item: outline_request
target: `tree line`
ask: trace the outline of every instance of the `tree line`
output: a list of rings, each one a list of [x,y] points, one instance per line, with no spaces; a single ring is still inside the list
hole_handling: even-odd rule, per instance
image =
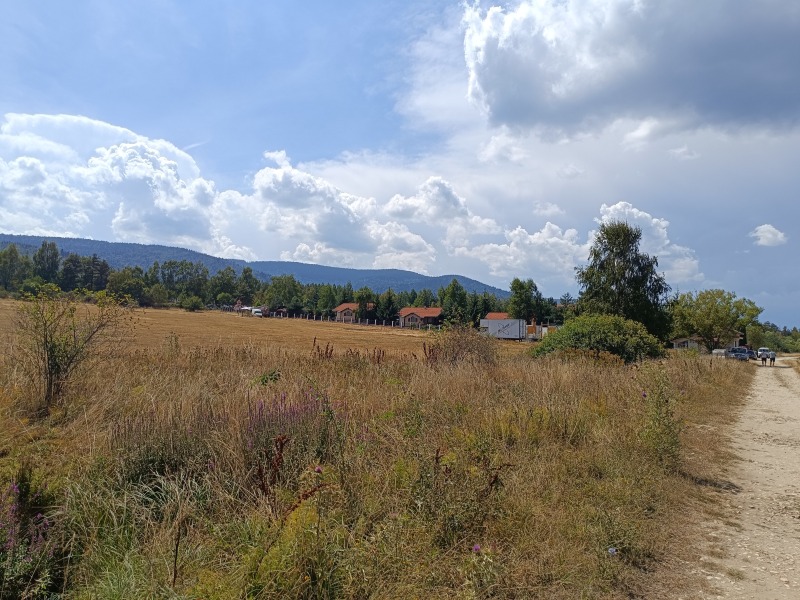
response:
[[[342,303],[358,304],[357,317],[365,319],[396,320],[402,307],[441,307],[444,320],[449,322],[475,326],[488,312],[509,312],[511,317],[555,323],[562,323],[574,301],[568,293],[558,299],[544,297],[532,279],[511,281],[511,298],[504,299],[490,293],[468,292],[455,277],[448,285],[435,290],[426,289],[394,292],[391,288],[379,293],[366,286],[355,290],[350,283],[342,285],[298,282],[293,275],[275,275],[265,282],[256,277],[249,266],[238,272],[229,266],[211,275],[204,263],[181,260],[156,261],[147,269],[137,266],[127,266],[117,270],[95,255],[88,257],[71,253],[63,256],[54,242],[45,241],[31,256],[21,253],[13,243],[0,251],[0,288],[9,293],[36,294],[44,284],[56,285],[64,292],[84,291],[97,292],[102,290],[145,307],[177,306],[190,310],[231,306],[235,304],[264,307],[270,311],[284,310],[291,315],[307,314],[325,318],[335,316],[334,309]]]
[[[675,294],[658,268],[658,258],[640,251],[641,229],[622,221],[602,223],[590,250],[588,263],[575,269],[579,298],[566,294],[557,299],[543,296],[533,279],[512,279],[507,300],[490,293],[469,292],[455,279],[437,290],[375,291],[366,286],[354,290],[351,284],[299,283],[293,275],[276,275],[262,282],[248,266],[238,272],[229,266],[211,275],[204,263],[185,260],[156,261],[147,269],[129,266],[116,270],[95,255],[88,257],[70,253],[63,257],[55,243],[46,241],[30,256],[20,252],[13,243],[0,252],[0,288],[10,293],[35,294],[42,284],[56,285],[63,291],[107,292],[142,306],[178,306],[190,310],[239,304],[263,307],[272,312],[282,310],[291,315],[306,314],[324,318],[333,317],[335,308],[343,303],[355,303],[357,318],[394,321],[403,307],[441,307],[444,322],[474,326],[489,312],[505,312],[512,318],[533,322],[561,324],[575,316],[598,315],[616,316],[639,323],[662,344],[675,337],[690,337],[709,350],[726,346],[739,335],[752,347],[766,346],[783,351],[800,351],[800,331],[758,321],[763,309],[750,300],[720,289]]]

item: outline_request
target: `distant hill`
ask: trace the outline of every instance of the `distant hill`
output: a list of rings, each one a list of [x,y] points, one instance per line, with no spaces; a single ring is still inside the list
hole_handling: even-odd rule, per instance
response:
[[[265,281],[272,276],[291,274],[301,283],[323,283],[343,285],[349,282],[356,289],[366,286],[379,294],[391,287],[395,292],[426,289],[436,291],[441,287],[447,286],[455,277],[467,291],[479,293],[487,292],[501,298],[508,298],[509,292],[461,275],[428,276],[405,270],[395,269],[355,269],[285,261],[247,261],[236,259],[225,259],[178,247],[92,240],[87,239],[16,235],[0,233],[0,249],[14,242],[21,252],[31,253],[40,247],[43,241],[54,241],[63,255],[74,253],[84,256],[96,255],[105,260],[116,270],[128,266],[139,266],[147,270],[156,260],[160,263],[170,260],[184,260],[203,263],[212,275],[230,265],[238,272],[248,265],[257,277]]]

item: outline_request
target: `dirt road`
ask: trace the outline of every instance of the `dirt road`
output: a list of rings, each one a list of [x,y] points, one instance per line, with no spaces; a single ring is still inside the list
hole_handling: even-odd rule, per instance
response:
[[[758,371],[741,416],[732,434],[732,448],[738,457],[730,474],[730,480],[736,493],[729,494],[725,515],[712,524],[708,524],[706,554],[701,561],[700,571],[707,579],[711,591],[701,593],[698,598],[793,600],[800,598],[800,374],[792,366],[792,359],[778,359],[775,367],[750,366]]]

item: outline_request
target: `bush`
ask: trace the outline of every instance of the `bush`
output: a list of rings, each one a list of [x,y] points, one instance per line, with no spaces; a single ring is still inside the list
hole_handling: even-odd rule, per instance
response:
[[[649,334],[642,324],[613,315],[585,315],[571,320],[554,333],[547,336],[533,351],[535,357],[559,351],[574,350],[590,351],[598,357],[604,352],[619,356],[627,363],[646,358],[656,358],[664,356],[664,350],[657,338]]]
[[[457,325],[445,329],[435,335],[434,340],[430,345],[423,344],[425,362],[430,365],[467,363],[479,366],[491,365],[496,363],[497,357],[497,344],[495,339],[482,335],[473,328]]]
[[[197,296],[189,296],[191,297],[184,298],[181,302],[181,307],[189,312],[193,312],[197,311],[202,310],[205,306],[201,298]]]
[[[58,288],[47,283],[36,296],[27,296],[17,311],[16,330],[20,340],[21,363],[37,391],[39,405],[36,412],[46,416],[53,405],[62,401],[68,385],[78,369],[87,364],[105,348],[109,348],[118,343],[120,334],[129,324],[130,316],[113,297],[101,291],[93,295],[97,306],[82,306],[71,297],[58,294]]]

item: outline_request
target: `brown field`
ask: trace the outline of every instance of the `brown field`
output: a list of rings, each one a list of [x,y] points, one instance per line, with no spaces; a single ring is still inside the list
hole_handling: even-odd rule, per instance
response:
[[[299,319],[256,318],[215,311],[192,313],[181,310],[147,310],[136,310],[136,326],[133,346],[138,349],[159,345],[171,335],[176,335],[182,344],[193,347],[244,344],[278,346],[291,351],[311,351],[316,337],[316,343],[323,348],[330,343],[338,351],[349,349],[370,350],[377,347],[400,354],[422,353],[422,344],[428,337],[426,333],[387,327],[363,326]]]
[[[229,312],[213,311],[189,312],[179,309],[133,309],[134,327],[132,338],[125,341],[130,350],[146,350],[160,347],[171,338],[176,337],[182,347],[192,348],[240,345],[279,347],[292,352],[313,352],[315,342],[322,350],[331,345],[336,355],[350,350],[370,352],[377,348],[384,351],[390,356],[424,356],[423,343],[430,343],[433,332],[378,326],[353,325],[333,322],[298,319],[256,318]],[[0,336],[6,337],[12,333],[16,301],[0,299]],[[529,346],[523,343],[507,341],[499,344],[500,353],[512,355],[524,352]]]

